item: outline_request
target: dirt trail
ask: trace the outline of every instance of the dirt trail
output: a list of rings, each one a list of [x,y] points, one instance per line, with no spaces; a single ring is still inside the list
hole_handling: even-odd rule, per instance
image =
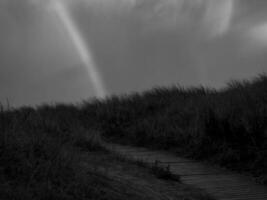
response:
[[[256,183],[248,177],[241,175],[219,168],[188,159],[178,157],[170,153],[162,151],[155,151],[144,148],[113,144],[108,146],[109,149],[120,154],[136,160],[141,160],[148,163],[153,163],[157,162],[164,166],[169,166],[172,173],[180,175],[183,183],[192,185],[195,187],[203,189],[216,198],[220,200],[267,200],[267,187]]]

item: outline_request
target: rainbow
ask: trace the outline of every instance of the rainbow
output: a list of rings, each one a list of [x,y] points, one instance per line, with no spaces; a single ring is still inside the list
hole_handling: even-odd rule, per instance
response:
[[[57,1],[52,1],[51,5],[55,12],[58,18],[64,27],[67,32],[83,63],[87,70],[88,74],[89,77],[93,85],[97,97],[102,98],[106,96],[106,90],[104,86],[103,80],[97,68],[93,58],[92,53],[81,33],[78,28],[74,22],[72,17],[69,11],[64,3],[60,0],[55,0]]]

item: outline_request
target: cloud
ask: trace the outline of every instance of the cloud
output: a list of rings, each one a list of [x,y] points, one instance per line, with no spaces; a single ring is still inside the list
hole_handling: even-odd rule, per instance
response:
[[[211,35],[214,36],[220,36],[228,32],[228,31],[231,27],[231,24],[234,12],[234,5],[233,0],[205,0],[206,5],[207,3],[205,13],[203,20],[204,26],[206,26],[209,30]]]
[[[215,37],[224,35],[230,29],[235,6],[234,0],[59,0],[69,4],[74,8],[76,7],[86,9],[90,12],[97,13],[98,17],[108,17],[106,18],[119,17],[121,21],[125,18],[135,22],[144,32],[157,31],[161,30],[166,31],[166,30],[187,31],[189,30],[193,32],[197,35],[201,34],[206,36]],[[36,9],[38,13],[45,7],[49,7],[48,5],[55,0],[12,0],[8,4],[13,5],[14,11],[13,13],[25,13],[23,7],[27,9],[31,12]],[[35,19],[30,14],[28,18]],[[5,3],[11,0],[4,0]],[[29,7],[33,7],[30,10]]]
[[[63,72],[72,68],[76,68],[80,72],[82,67],[73,47],[69,42],[69,38],[56,21],[53,16],[48,13],[41,4],[32,3],[30,0],[0,0],[0,27],[1,31],[0,36],[0,92],[0,101],[6,98],[14,99],[13,103],[32,103],[43,102],[40,98],[53,100],[60,98],[64,100],[67,88],[78,87],[85,88],[86,79],[82,76],[83,81],[64,81],[64,73],[58,74],[58,84],[55,76],[53,84],[62,86],[61,88],[55,87],[48,83],[53,76],[59,71]],[[80,96],[84,96],[90,94],[90,85],[87,91],[84,89],[80,90]],[[62,90],[64,84],[66,89]],[[39,96],[38,100],[34,97]]]
[[[36,7],[32,4],[28,3],[32,1],[28,0],[24,1],[16,0],[1,0],[0,3],[0,11],[1,15],[10,18],[7,20],[11,21],[12,19],[12,21],[17,23],[17,25],[24,25],[29,23],[30,22],[32,23],[37,16],[36,15],[38,12],[37,7]]]
[[[217,87],[231,77],[248,77],[261,70],[260,64],[266,63],[266,52],[259,48],[266,45],[267,0],[261,0],[254,1],[248,0],[61,0],[67,3],[72,13],[74,19],[86,40],[91,47],[96,63],[101,71],[106,82],[110,93],[119,93],[147,89],[157,85],[169,85],[177,82],[187,85],[209,83]],[[33,103],[54,100],[71,100],[94,95],[93,89],[80,62],[79,58],[66,32],[49,11],[49,0],[0,0],[0,26],[1,30],[0,45],[1,66],[0,71],[0,98],[13,97],[17,103]],[[242,49],[260,49],[256,53]]]
[[[251,33],[253,37],[263,43],[265,44],[263,45],[267,45],[267,22],[262,24],[261,24],[257,26],[253,29]]]
[[[263,22],[248,28],[246,33],[244,39],[249,47],[250,50],[254,50],[258,49],[267,48],[267,22]]]
[[[88,10],[98,12],[102,15],[109,17],[119,16],[121,18],[125,17],[132,20],[135,20],[145,32],[148,32],[158,30],[191,31],[197,35],[201,34],[206,36],[213,37],[221,36],[228,32],[231,27],[235,5],[234,0],[61,0],[75,7],[79,7],[88,8]],[[48,3],[55,0],[23,0],[25,1],[17,0],[5,0],[0,3],[4,11],[4,7],[8,7],[11,16],[16,17],[16,20],[33,20],[43,12],[44,7],[46,7],[51,3]]]
[[[131,12],[143,25],[146,31],[161,30],[168,30],[178,31],[189,30],[196,33],[197,35],[201,34],[206,36],[213,37],[221,36],[228,32],[231,27],[233,16],[235,9],[235,5],[234,0],[140,0],[133,4]]]
[[[232,33],[238,38],[241,51],[250,53],[251,54],[255,54],[255,53],[259,54],[259,51],[261,51],[267,47],[267,9],[267,1],[263,0],[254,1],[246,0],[240,0],[236,2],[235,17],[232,24]]]

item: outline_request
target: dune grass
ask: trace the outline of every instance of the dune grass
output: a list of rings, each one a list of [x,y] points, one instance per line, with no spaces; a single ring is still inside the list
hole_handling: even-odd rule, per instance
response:
[[[96,100],[84,103],[81,110],[83,124],[90,124],[89,126],[99,130],[107,137],[125,143],[156,148],[167,149],[195,159],[207,160],[238,171],[254,175],[259,182],[267,183],[267,75],[261,75],[252,80],[238,81],[231,81],[225,88],[218,90],[201,87],[191,88],[184,88],[180,86],[176,86],[168,88],[158,88],[139,94],[139,93],[123,96],[113,96],[103,101]]]
[[[46,108],[39,109],[39,112],[31,108],[24,108],[16,111],[1,111],[0,117],[0,199],[16,199],[21,200],[30,199],[86,199],[101,199],[97,196],[102,196],[101,190],[96,190],[89,185],[92,183],[101,183],[101,174],[81,174],[81,166],[80,151],[85,150],[91,152],[103,151],[97,132],[91,131],[85,131],[75,125],[75,122],[71,120],[67,122],[59,120],[59,116],[53,116],[42,117],[42,114],[46,116]]]
[[[80,108],[70,105],[56,105],[52,106],[43,106],[36,108],[32,108],[26,107],[18,109],[0,110],[0,199],[25,200],[86,200],[122,200],[127,199],[131,200],[154,199],[213,199],[202,191],[197,189],[191,188],[180,183],[178,178],[174,180],[170,181],[173,176],[167,169],[161,168],[157,166],[147,166],[144,164],[132,162],[119,156],[107,151],[99,131],[91,128],[90,122],[84,124],[80,123],[83,118]]]
[[[202,87],[194,88],[185,88],[178,86],[167,88],[157,88],[147,92],[121,96],[113,96],[103,100],[96,100],[86,101],[79,105],[64,105],[60,104],[39,106],[34,108],[24,107],[17,109],[0,107],[0,199],[124,199],[129,196],[133,199],[142,199],[145,192],[151,191],[150,185],[156,181],[148,178],[145,182],[146,190],[136,188],[137,183],[144,183],[144,179],[136,179],[136,174],[134,175],[128,162],[123,162],[116,159],[111,166],[103,160],[111,161],[114,157],[103,148],[103,137],[107,140],[160,149],[165,149],[196,159],[209,161],[236,170],[254,175],[262,183],[267,183],[267,76],[262,75],[251,81],[232,81],[224,89],[216,90]],[[194,199],[201,199],[203,195],[191,189],[180,189],[184,187],[179,182],[180,199],[194,193]],[[173,177],[166,171],[153,168],[145,173],[167,179]],[[134,189],[126,186],[122,180],[135,185]],[[154,185],[152,191],[158,191],[158,185]],[[119,188],[126,189],[123,194]],[[119,167],[120,173],[115,172]],[[167,188],[172,186],[163,184]],[[155,194],[151,198],[157,199]],[[123,176],[118,176],[123,171]]]

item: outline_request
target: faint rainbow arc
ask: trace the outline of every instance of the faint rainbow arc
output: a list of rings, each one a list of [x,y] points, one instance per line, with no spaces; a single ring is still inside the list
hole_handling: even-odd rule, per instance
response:
[[[87,70],[90,79],[92,83],[97,96],[98,97],[102,98],[106,96],[106,90],[103,81],[94,61],[92,55],[91,51],[87,45],[85,40],[76,26],[68,10],[64,4],[60,0],[56,0],[53,4],[52,6],[56,13],[56,14],[64,26],[70,37],[83,63]]]

